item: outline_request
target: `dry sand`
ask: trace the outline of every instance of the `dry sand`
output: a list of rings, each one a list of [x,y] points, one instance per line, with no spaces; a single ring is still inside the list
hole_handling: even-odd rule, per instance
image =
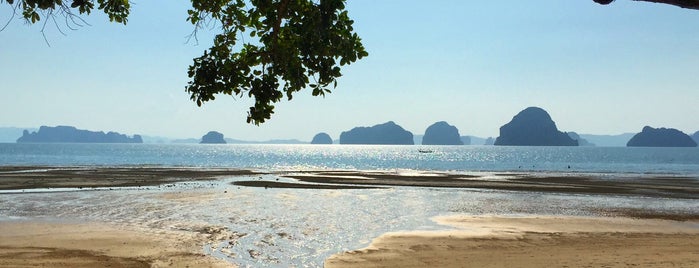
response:
[[[119,227],[101,223],[73,223],[10,221],[0,221],[0,267],[229,267],[233,265],[203,254],[202,247],[207,240],[207,236],[201,233],[129,228]]]
[[[438,222],[459,228],[451,231],[409,232],[387,233],[374,240],[369,247],[332,256],[326,260],[325,267],[333,268],[338,267],[699,267],[699,223],[658,220],[619,218],[537,217],[510,218],[502,217],[464,217],[437,217]]]

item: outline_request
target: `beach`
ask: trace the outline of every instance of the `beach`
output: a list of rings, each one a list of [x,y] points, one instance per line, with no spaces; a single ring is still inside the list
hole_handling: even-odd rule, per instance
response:
[[[230,263],[202,254],[201,247],[208,239],[205,233],[167,231],[163,230],[126,228],[105,223],[50,222],[49,221],[0,221],[0,267],[7,267],[231,267]]]
[[[334,255],[325,261],[325,267],[546,267],[695,267],[699,264],[699,233],[695,222],[693,227],[674,221],[620,218],[538,217],[518,217],[510,218],[493,216],[489,217],[462,216],[438,219],[441,223],[455,226],[455,230],[448,231],[387,233],[377,238],[366,248]]]
[[[263,265],[288,266],[363,267],[540,267],[544,266],[567,267],[696,267],[699,262],[699,213],[693,204],[698,197],[696,179],[653,175],[630,181],[625,179],[612,180],[587,174],[456,173],[425,171],[351,171],[345,170],[293,171],[260,171],[225,169],[149,167],[84,167],[17,166],[0,168],[0,197],[4,205],[0,213],[11,217],[0,218],[0,267],[50,266],[55,267],[254,267]]]

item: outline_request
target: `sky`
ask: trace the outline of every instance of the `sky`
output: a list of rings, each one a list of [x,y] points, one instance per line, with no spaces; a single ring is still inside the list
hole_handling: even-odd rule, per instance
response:
[[[216,28],[199,31],[199,43],[185,41],[194,28],[186,20],[189,0],[134,0],[127,26],[110,22],[98,12],[84,18],[91,25],[61,34],[51,23],[45,28],[47,44],[41,33],[41,25],[28,25],[16,17],[0,35],[0,127],[28,127],[71,125],[83,129],[176,138],[197,138],[214,129],[229,138],[247,140],[296,139],[308,141],[317,133],[325,132],[337,140],[342,131],[393,121],[417,136],[436,121],[445,121],[457,127],[461,135],[497,137],[501,126],[526,107],[537,106],[547,110],[560,130],[591,134],[616,134],[640,131],[643,126],[676,128],[689,134],[699,131],[699,12],[668,5],[619,0],[607,6],[598,5],[591,0],[467,1],[349,0],[346,7],[370,56],[343,68],[336,90],[325,97],[312,97],[310,89],[297,93],[292,101],[278,102],[272,119],[259,126],[246,124],[246,115],[251,99],[223,95],[199,108],[185,91],[188,66],[209,47]],[[3,2],[0,6],[0,27],[8,21],[12,10]]]

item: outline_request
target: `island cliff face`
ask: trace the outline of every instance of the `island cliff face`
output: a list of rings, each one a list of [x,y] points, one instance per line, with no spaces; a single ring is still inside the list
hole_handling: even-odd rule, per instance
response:
[[[370,127],[356,127],[349,131],[342,132],[340,136],[340,144],[375,144],[398,145],[413,145],[414,143],[412,133],[403,129],[403,128],[391,121]]]
[[[202,137],[200,144],[226,144],[226,142],[223,134],[215,131],[210,131]]]
[[[313,138],[311,142],[311,144],[332,144],[333,142],[331,137],[326,133],[321,132],[321,133],[316,134]]]
[[[450,125],[445,121],[441,121],[433,124],[426,129],[422,142],[423,145],[464,145],[464,143],[461,139],[458,129],[454,126]]]
[[[23,135],[17,139],[17,143],[143,143],[142,137],[139,135],[135,135],[131,138],[125,135],[114,132],[105,133],[101,131],[97,132],[85,130],[81,130],[71,126],[57,126],[55,127],[41,126],[37,132],[31,132],[24,130]]]
[[[654,128],[647,126],[645,126],[640,133],[633,136],[627,143],[627,147],[696,147],[697,143],[688,135],[676,129],[668,128]]]
[[[512,120],[500,128],[500,135],[495,141],[494,145],[527,146],[578,146],[578,142],[565,133],[558,130],[554,122],[546,111],[537,107],[529,107],[514,116]]]

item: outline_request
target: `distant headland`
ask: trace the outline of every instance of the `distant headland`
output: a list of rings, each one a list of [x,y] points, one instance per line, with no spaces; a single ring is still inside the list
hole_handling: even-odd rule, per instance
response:
[[[560,131],[547,111],[538,107],[528,107],[515,115],[512,120],[500,127],[500,134],[497,138],[462,135],[457,127],[444,121],[435,122],[425,129],[424,135],[416,135],[392,121],[368,127],[359,126],[343,132],[338,139],[333,140],[327,132],[318,132],[310,142],[293,139],[278,139],[262,141],[241,140],[223,137],[221,133],[212,131],[200,138],[188,138],[180,139],[165,137],[135,135],[131,137],[115,132],[98,132],[78,129],[71,126],[63,126],[34,128],[0,127],[0,143],[16,142],[21,143],[39,143],[54,142],[77,143],[168,143],[259,144],[374,144],[383,145],[481,145],[532,146],[591,146],[614,147],[636,146],[661,147],[696,146],[699,142],[699,130],[689,135],[675,129],[645,127],[641,133],[626,133],[611,135],[579,134],[573,131]]]
[[[567,134],[558,130],[555,123],[546,111],[538,107],[530,107],[525,109],[513,117],[511,121],[500,128],[500,135],[495,141],[494,145],[527,146],[578,146],[578,141],[573,139]]]
[[[630,147],[697,147],[697,143],[688,135],[676,129],[668,128],[653,128],[649,126],[645,126],[640,133],[636,134],[628,141],[627,146]]]
[[[38,131],[30,133],[28,130],[24,130],[23,135],[17,139],[16,143],[143,143],[142,137],[139,135],[135,135],[132,137],[115,132],[110,132],[82,130],[72,126],[57,126],[55,127],[41,126]]]
[[[461,137],[458,130],[455,126],[451,125],[444,121],[440,121],[433,124],[428,127],[425,132],[422,142],[423,145],[464,145],[464,142]],[[470,138],[469,141],[470,144]]]
[[[340,144],[375,144],[398,145],[414,145],[413,135],[411,132],[407,131],[392,121],[390,121],[383,124],[375,125],[371,127],[356,127],[348,131],[342,132],[340,136]]]
[[[216,131],[210,131],[201,138],[200,144],[225,144],[227,143],[225,139],[223,134]]]
[[[312,138],[311,144],[333,144],[333,141],[331,137],[326,133],[322,132],[317,134]]]

